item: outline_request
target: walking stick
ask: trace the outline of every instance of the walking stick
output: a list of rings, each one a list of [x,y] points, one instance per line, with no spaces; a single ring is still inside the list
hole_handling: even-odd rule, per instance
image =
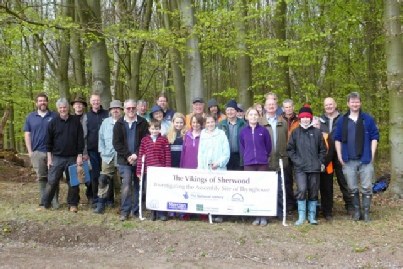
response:
[[[142,216],[142,189],[143,181],[144,171],[145,159],[145,155],[143,155],[141,161],[142,165],[141,169],[141,173],[139,185],[139,218],[141,221],[145,220],[145,217]]]
[[[286,198],[285,187],[284,176],[283,161],[281,157],[279,160],[279,163],[281,171],[281,180],[283,196],[283,223],[282,221],[283,226],[288,226],[288,224],[286,222]]]

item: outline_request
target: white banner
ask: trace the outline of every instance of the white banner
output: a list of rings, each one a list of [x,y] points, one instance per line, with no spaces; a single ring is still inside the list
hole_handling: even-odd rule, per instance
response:
[[[174,211],[192,213],[208,213],[216,215],[239,215],[262,216],[276,216],[277,204],[277,172],[271,172],[222,171],[210,171],[190,169],[185,169],[158,167],[148,167],[147,180],[147,184],[146,207],[151,210],[166,211]]]

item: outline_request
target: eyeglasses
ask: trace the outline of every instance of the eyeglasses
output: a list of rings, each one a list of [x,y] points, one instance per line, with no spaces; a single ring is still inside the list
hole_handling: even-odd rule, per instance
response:
[[[136,107],[126,107],[125,109],[129,111],[132,110],[136,110]]]

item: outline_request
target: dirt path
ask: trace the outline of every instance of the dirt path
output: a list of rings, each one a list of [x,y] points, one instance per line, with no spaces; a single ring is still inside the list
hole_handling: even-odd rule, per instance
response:
[[[375,197],[372,213],[373,220],[369,225],[362,222],[354,223],[345,214],[340,200],[336,197],[335,221],[327,222],[320,217],[318,227],[306,224],[301,227],[290,226],[284,227],[281,222],[273,219],[267,227],[253,227],[250,220],[242,220],[235,218],[221,224],[210,224],[198,220],[186,221],[171,220],[166,222],[132,219],[123,223],[119,222],[115,209],[109,209],[105,215],[94,215],[85,203],[80,206],[80,211],[76,214],[68,212],[65,203],[60,209],[43,212],[35,211],[38,201],[37,184],[31,181],[26,181],[14,170],[14,180],[0,175],[0,223],[0,268],[119,268],[123,267],[134,268],[313,268],[403,268],[403,207],[401,201],[393,201],[384,194]],[[288,224],[292,224],[296,217],[295,212],[289,216]],[[65,183],[62,187],[62,197],[66,193]]]

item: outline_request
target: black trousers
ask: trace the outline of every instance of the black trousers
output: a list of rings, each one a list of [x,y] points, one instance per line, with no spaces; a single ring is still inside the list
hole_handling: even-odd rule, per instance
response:
[[[329,174],[325,173],[327,172],[322,172],[320,175],[320,198],[321,202],[322,212],[324,216],[332,216],[333,214],[333,173]]]

